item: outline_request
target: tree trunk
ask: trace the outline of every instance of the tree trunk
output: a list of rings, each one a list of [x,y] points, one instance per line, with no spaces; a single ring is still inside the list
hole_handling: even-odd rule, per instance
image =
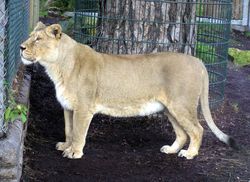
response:
[[[165,51],[183,52],[190,54],[194,54],[194,44],[196,32],[195,19],[195,4],[190,2],[196,2],[193,0],[183,0],[177,4],[178,0],[174,0],[171,2],[158,1],[135,0],[100,0],[100,6],[99,17],[97,24],[97,41],[92,42],[92,46],[99,51],[107,53],[124,54],[145,53]]]

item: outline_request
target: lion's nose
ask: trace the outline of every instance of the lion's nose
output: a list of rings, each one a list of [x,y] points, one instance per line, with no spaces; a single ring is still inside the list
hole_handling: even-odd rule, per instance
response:
[[[23,45],[20,45],[21,52],[22,51],[23,51],[27,48]]]

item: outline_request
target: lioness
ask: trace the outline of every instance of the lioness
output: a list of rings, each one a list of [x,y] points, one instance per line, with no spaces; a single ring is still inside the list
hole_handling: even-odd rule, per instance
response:
[[[88,129],[94,114],[99,113],[120,117],[139,116],[144,116],[164,110],[175,131],[176,138],[171,146],[165,144],[160,151],[167,154],[178,153],[178,156],[192,159],[197,155],[202,141],[203,129],[197,118],[197,108],[199,99],[204,117],[213,133],[223,142],[229,145],[233,145],[233,140],[227,135],[217,128],[211,116],[208,101],[208,88],[209,82],[207,70],[201,61],[197,58],[184,54],[168,52],[142,55],[112,55],[99,53],[95,51],[88,46],[78,43],[62,32],[61,26],[57,24],[46,26],[39,22],[30,36],[20,47],[22,60],[26,65],[38,62],[45,67],[47,73],[55,85],[56,91],[56,97],[64,109],[66,141],[57,143],[56,148],[63,152],[64,157],[77,159],[82,157]],[[187,150],[181,150],[187,140],[187,135],[190,139],[190,143]]]

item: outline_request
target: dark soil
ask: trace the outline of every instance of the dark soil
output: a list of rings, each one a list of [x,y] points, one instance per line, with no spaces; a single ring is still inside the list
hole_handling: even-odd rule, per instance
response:
[[[231,38],[232,38],[230,42],[231,46],[232,47],[233,47],[243,50],[250,50],[250,37],[245,35],[244,32],[240,32],[240,31],[233,30],[231,34]]]
[[[96,115],[91,124],[88,134],[87,143],[84,149],[84,155],[82,159],[72,160],[62,157],[62,153],[55,149],[56,142],[64,140],[64,131],[63,110],[56,100],[54,87],[41,66],[35,65],[32,77],[30,100],[31,105],[29,123],[25,146],[24,164],[22,181],[54,181],[58,182],[99,181],[183,181],[213,182],[236,181],[248,182],[250,178],[250,139],[249,135],[250,129],[250,67],[237,68],[230,66],[228,73],[227,82],[225,92],[225,101],[222,107],[212,112],[213,117],[218,126],[225,132],[233,136],[238,142],[242,146],[242,150],[238,152],[233,150],[219,141],[202,120],[202,124],[205,129],[203,141],[199,154],[194,160],[187,160],[176,156],[178,155],[167,155],[160,152],[161,146],[172,143],[175,137],[171,127],[168,123],[166,118],[161,115],[148,117],[132,118],[111,118],[107,116],[100,115]]]

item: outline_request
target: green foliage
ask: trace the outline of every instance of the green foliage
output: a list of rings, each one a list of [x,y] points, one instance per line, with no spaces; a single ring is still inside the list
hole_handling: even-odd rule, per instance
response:
[[[44,17],[48,16],[48,9],[52,7],[54,7],[59,8],[62,12],[67,11],[73,11],[74,9],[75,4],[75,0],[53,0],[52,3],[47,6],[46,5],[47,0],[40,0],[40,10],[39,15],[40,17]]]
[[[229,48],[228,53],[228,54],[234,58],[234,63],[239,66],[243,66],[250,65],[250,51],[246,50],[241,50],[234,48]]]
[[[40,6],[39,17],[44,17],[48,16],[48,12],[46,7],[45,6],[46,0],[40,0]]]
[[[49,5],[52,7],[57,7],[61,9],[62,11],[73,10],[74,8],[74,2],[76,1],[72,0],[55,0]]]
[[[227,28],[227,27],[222,24],[215,24],[208,22],[200,22],[198,25],[197,40],[199,41],[197,41],[195,49],[196,49],[196,56],[200,58],[205,63],[215,63],[215,60],[216,62],[218,58],[216,55],[216,49],[225,38],[223,35],[225,32]],[[200,10],[199,8],[199,11],[202,11],[202,6]]]
[[[25,105],[16,103],[14,96],[14,94],[12,90],[8,90],[7,88],[8,92],[8,99],[7,106],[5,110],[4,117],[6,123],[16,121],[14,120],[20,119],[24,124],[27,120],[27,114],[28,110],[26,106]]]
[[[246,31],[248,32],[245,32],[245,36],[250,38],[250,31]]]
[[[95,36],[96,34],[96,30],[97,18],[93,17],[83,17],[82,20],[82,26],[83,24],[82,29],[82,31],[86,31],[83,33],[89,34],[87,35]]]
[[[6,108],[4,116],[5,122],[13,122],[18,119],[20,119],[24,124],[27,120],[27,112],[28,110],[26,106],[21,104],[15,104],[11,106],[9,106]]]
[[[207,22],[203,22],[198,24],[198,28],[197,37],[199,41],[209,43],[218,43],[224,40],[225,39],[224,35],[227,30],[227,26],[226,26],[222,24],[215,24]]]
[[[95,36],[96,34],[97,18],[98,17],[88,16],[83,16],[79,15],[81,16],[76,16],[75,22],[76,20],[75,26],[75,30],[79,31],[80,34],[87,35],[84,41],[81,42],[86,44],[88,40],[88,35],[91,36]]]
[[[69,0],[68,3],[68,10],[74,10],[75,4],[75,0]]]
[[[96,0],[85,0],[84,3],[80,0],[77,0],[76,3],[75,9],[76,8],[78,10],[87,9],[93,11],[91,12],[95,12],[98,11],[99,7],[99,3],[102,1]]]
[[[197,42],[196,47],[196,56],[200,58],[204,63],[214,63],[215,61],[215,47],[201,42]]]
[[[48,16],[48,11],[46,10],[40,10],[39,15],[39,17],[44,17]]]
[[[53,6],[63,8],[67,7],[68,3],[68,1],[66,0],[54,0],[51,4],[50,6]]]
[[[196,5],[196,16],[198,16],[198,17],[203,15],[204,14],[204,10],[205,6],[204,4],[198,4],[200,5]]]
[[[47,1],[48,0],[40,0],[40,7],[44,7]]]

